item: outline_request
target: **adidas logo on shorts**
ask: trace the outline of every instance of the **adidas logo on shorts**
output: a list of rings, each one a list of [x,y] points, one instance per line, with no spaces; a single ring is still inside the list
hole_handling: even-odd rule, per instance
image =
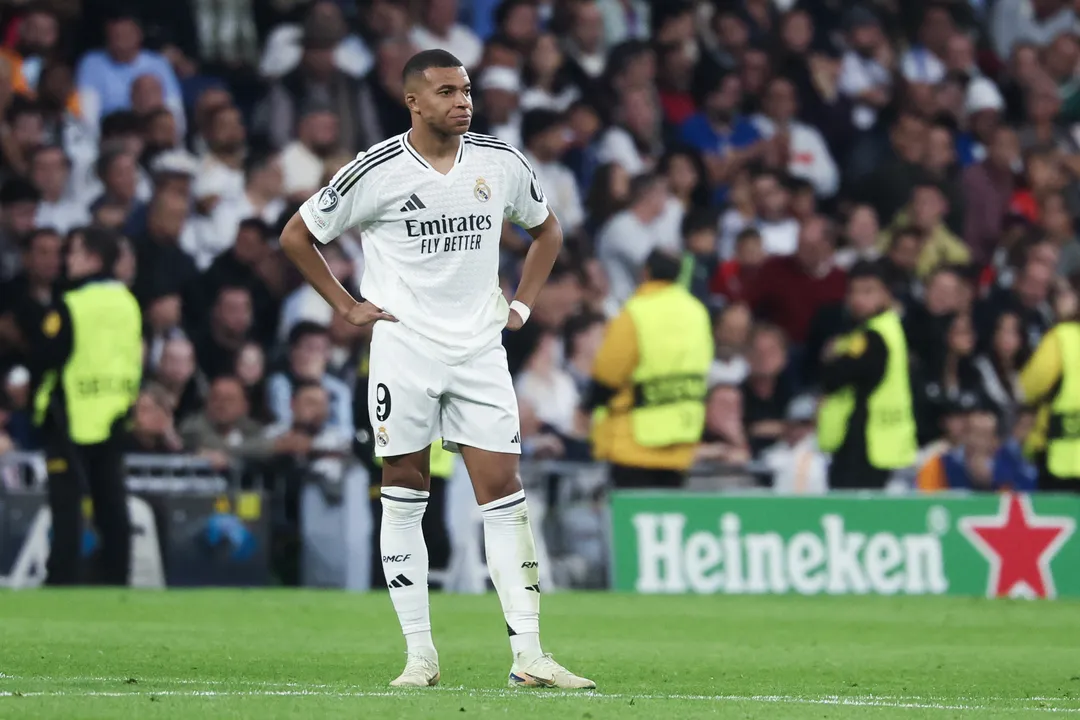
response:
[[[516,433],[515,434],[515,435],[511,441],[511,444],[520,444],[520,432]]]

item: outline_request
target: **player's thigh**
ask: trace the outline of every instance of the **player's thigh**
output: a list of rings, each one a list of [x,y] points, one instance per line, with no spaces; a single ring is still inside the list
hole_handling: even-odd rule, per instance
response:
[[[407,455],[427,449],[439,434],[440,385],[443,379],[444,366],[436,361],[417,354],[395,329],[382,327],[385,323],[381,321],[376,324],[371,344],[369,362],[368,407],[377,456],[386,458]]]
[[[459,446],[474,486],[478,502],[483,504],[519,490],[518,465],[521,445],[517,398],[507,366],[505,352],[501,345],[496,345],[464,364],[451,368],[442,410],[443,440]]]

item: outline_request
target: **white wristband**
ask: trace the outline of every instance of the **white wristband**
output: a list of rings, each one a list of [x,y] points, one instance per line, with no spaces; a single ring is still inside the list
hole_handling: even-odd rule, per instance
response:
[[[514,311],[521,317],[523,326],[528,320],[532,310],[524,303],[518,300],[513,300],[510,305],[510,309]]]

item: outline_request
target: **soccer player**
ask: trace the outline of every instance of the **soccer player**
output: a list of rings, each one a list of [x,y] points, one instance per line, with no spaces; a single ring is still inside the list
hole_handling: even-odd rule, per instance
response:
[[[406,669],[390,685],[400,687],[434,686],[440,679],[438,656],[430,633],[427,551],[420,526],[428,498],[430,444],[441,437],[446,448],[462,454],[483,516],[487,563],[503,609],[513,655],[509,685],[593,689],[596,683],[571,673],[542,651],[539,639],[540,577],[527,506],[518,471],[520,440],[517,402],[501,341],[501,330],[522,328],[561,248],[562,230],[529,163],[519,151],[494,137],[468,133],[472,116],[471,82],[459,59],[442,50],[428,50],[411,57],[403,71],[405,101],[412,114],[412,130],[375,145],[339,171],[288,223],[281,236],[282,248],[320,295],[350,322],[361,326],[373,323],[368,400],[378,456],[383,457],[381,550],[384,572],[407,645]],[[332,275],[318,248],[353,226],[362,231],[365,263],[359,302]],[[515,299],[508,306],[498,285],[499,241],[504,217],[528,230],[532,238]]]

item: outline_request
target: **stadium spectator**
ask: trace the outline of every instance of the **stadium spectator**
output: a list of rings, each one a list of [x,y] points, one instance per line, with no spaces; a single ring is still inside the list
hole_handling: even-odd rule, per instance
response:
[[[34,231],[24,240],[21,264],[22,270],[11,280],[0,284],[0,326],[5,339],[16,349],[11,358],[25,362],[33,339],[36,335],[56,294],[54,289],[61,276],[62,258],[62,240],[56,232],[46,227]]]
[[[784,432],[783,421],[789,404],[793,398],[793,393],[783,373],[787,364],[787,343],[782,331],[777,327],[766,324],[759,324],[752,329],[749,342],[749,374],[740,387],[742,414],[745,431],[752,455],[758,457],[768,447],[778,440]]]
[[[682,247],[679,236],[682,213],[670,195],[665,178],[648,172],[634,178],[631,183],[629,207],[613,216],[600,230],[596,241],[597,251],[610,285],[610,295],[620,306],[631,296],[640,279],[645,260],[653,250],[658,249],[677,252]]]
[[[133,425],[124,445],[125,452],[148,454],[179,453],[185,447],[175,425],[174,408],[171,397],[165,389],[158,385],[150,384],[143,388],[135,404]]]
[[[815,402],[812,397],[803,395],[792,399],[785,410],[778,440],[763,451],[761,458],[762,463],[773,472],[772,489],[779,494],[822,494],[828,491],[828,459],[818,448],[814,430]]]
[[[164,90],[165,102],[181,122],[185,116],[179,82],[170,64],[163,56],[143,48],[143,32],[135,14],[121,6],[106,18],[106,44],[104,49],[89,52],[82,58],[77,71],[80,110],[83,116],[93,122],[114,111],[131,108],[131,87],[137,77],[150,73],[159,80]]]
[[[18,274],[21,267],[21,254],[24,240],[33,231],[40,194],[30,183],[20,179],[11,179],[0,185],[0,281],[9,280]]]
[[[929,182],[919,182],[913,189],[910,203],[907,208],[897,213],[890,228],[882,233],[880,245],[887,248],[893,230],[903,227],[911,227],[920,234],[921,247],[916,264],[916,275],[923,277],[935,268],[942,265],[965,264],[971,259],[971,254],[962,241],[949,230],[944,221],[948,209],[944,192],[937,184]]]
[[[175,335],[161,343],[160,356],[149,364],[148,376],[169,394],[175,416],[181,421],[197,413],[204,403],[203,381],[197,364],[194,346],[187,338],[180,335]]]
[[[1030,492],[1036,488],[1038,472],[1022,455],[1013,443],[1001,443],[998,416],[990,410],[978,409],[967,415],[962,443],[957,447],[931,460],[923,466],[918,475],[917,484],[920,491],[927,492],[946,490],[967,490],[997,492],[1009,491]]]
[[[294,389],[302,383],[313,383],[321,385],[325,389],[329,404],[328,427],[351,434],[353,426],[352,399],[349,387],[343,382],[327,372],[330,350],[330,339],[327,327],[304,321],[294,326],[289,334],[287,364],[283,371],[270,375],[267,382],[269,408],[279,423],[288,424],[293,420],[291,414],[295,398]]]
[[[568,128],[559,114],[549,110],[534,110],[523,114],[521,134],[525,153],[543,187],[552,209],[558,215],[566,235],[574,235],[581,229],[585,216],[577,185],[572,173],[560,162],[568,147]]]
[[[185,449],[203,457],[219,470],[229,466],[233,457],[243,460],[261,461],[270,459],[274,454],[302,454],[311,450],[312,440],[309,436],[291,430],[271,439],[266,438],[263,426],[250,416],[244,386],[238,378],[231,376],[221,376],[212,382],[209,389],[205,410],[185,420],[179,430]]]
[[[714,322],[714,336],[715,354],[708,376],[708,383],[710,387],[718,385],[731,385],[740,386],[749,373],[749,365],[746,355],[751,329],[751,312],[747,305],[740,303],[733,303],[726,306],[718,313]]]
[[[720,384],[710,389],[708,398],[705,428],[701,442],[695,454],[695,460],[699,462],[717,462],[736,465],[749,461],[752,456],[744,427],[741,394],[737,386]]]
[[[40,146],[30,157],[29,179],[40,194],[41,198],[37,208],[35,223],[37,227],[49,227],[64,235],[74,227],[85,224],[89,221],[89,214],[86,207],[68,194],[71,165],[61,146]]]
[[[828,220],[824,218],[817,218],[806,223],[800,228],[796,253],[790,256],[773,257],[766,261],[747,297],[756,314],[780,327],[794,345],[799,346],[807,339],[810,323],[814,315],[822,306],[842,300],[845,290],[845,274],[833,264],[833,231]]]

